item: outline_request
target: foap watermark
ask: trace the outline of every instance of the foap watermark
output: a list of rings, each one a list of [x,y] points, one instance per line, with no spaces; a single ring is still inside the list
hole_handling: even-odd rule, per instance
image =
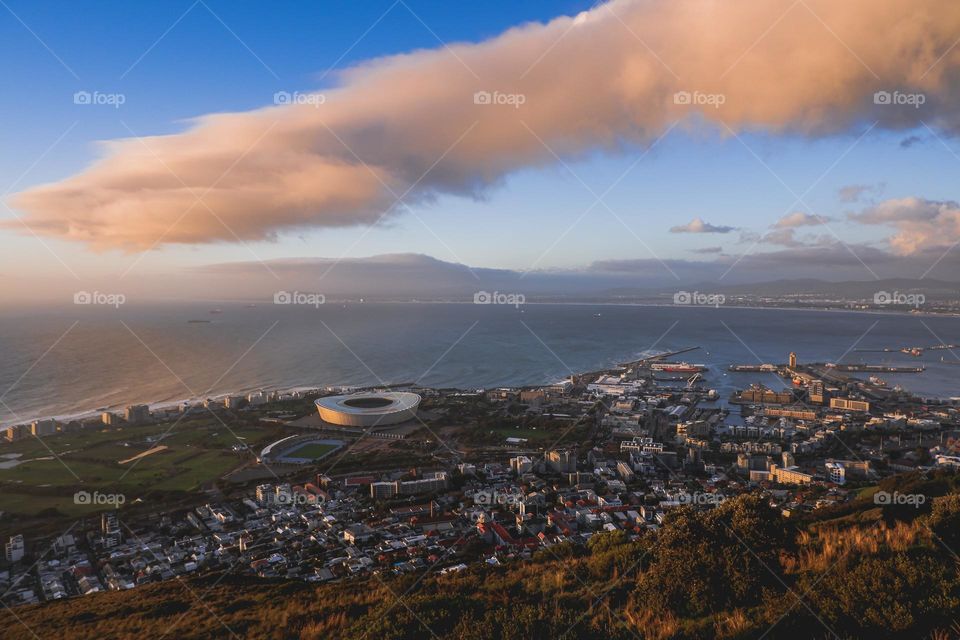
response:
[[[492,292],[482,291],[478,291],[473,295],[474,304],[488,304],[511,305],[517,307],[526,303],[524,294],[518,293],[504,293],[496,291]]]
[[[884,291],[879,291],[874,294],[874,303],[878,305],[889,306],[912,306],[916,308],[922,306],[925,302],[925,295],[921,293],[908,294],[897,291],[892,292]]]
[[[490,91],[478,91],[473,94],[474,105],[503,105],[512,106],[518,109],[526,102],[526,98],[525,94],[517,93],[505,93],[498,91],[488,92]]]
[[[678,503],[685,504],[707,506],[717,506],[723,503],[727,499],[725,495],[717,493],[703,492],[695,492],[691,493],[683,493],[678,496]]]
[[[699,306],[713,306],[718,307],[725,304],[725,294],[705,293],[697,291],[691,292],[681,290],[675,293],[673,297],[673,301],[675,305]]]
[[[84,490],[81,490],[74,493],[74,505],[107,506],[118,507],[126,503],[126,496],[121,493],[112,494],[102,493],[98,491],[89,492]]]
[[[273,99],[275,105],[308,105],[318,107],[326,103],[326,98],[324,94],[316,93],[289,92],[285,91],[274,92]]]
[[[707,93],[699,91],[679,91],[673,94],[673,101],[675,105],[694,106],[711,106],[718,109],[726,102],[725,94],[719,93]]]
[[[111,106],[118,109],[127,101],[124,93],[105,93],[97,91],[90,92],[90,91],[81,90],[73,93],[73,103],[79,105],[107,106]]]
[[[906,106],[912,106],[918,109],[926,102],[926,97],[924,93],[907,93],[896,90],[891,92],[882,90],[874,93],[873,98],[874,104],[879,105]]]
[[[124,294],[118,293],[107,293],[96,291],[91,292],[85,291],[79,291],[74,294],[73,299],[74,304],[81,305],[99,305],[112,306],[117,308],[126,302],[126,298]]]
[[[276,504],[288,506],[314,506],[323,504],[325,501],[322,496],[309,493],[304,493],[296,492],[292,494],[281,493],[276,496]]]
[[[874,504],[881,506],[896,505],[915,506],[913,507],[918,508],[925,503],[927,499],[924,494],[906,494],[895,491],[891,493],[884,491],[879,491],[873,496]]]
[[[523,501],[519,495],[508,493],[495,492],[482,490],[474,492],[472,498],[475,504],[480,505],[518,505]]]
[[[325,295],[318,293],[294,291],[279,291],[274,293],[274,304],[293,305],[304,305],[318,307],[325,303]]]

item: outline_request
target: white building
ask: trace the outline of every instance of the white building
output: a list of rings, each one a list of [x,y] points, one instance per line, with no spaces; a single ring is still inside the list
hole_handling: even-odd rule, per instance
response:
[[[21,561],[25,554],[25,547],[24,540],[22,535],[11,536],[5,547],[5,555],[7,562],[13,563]]]

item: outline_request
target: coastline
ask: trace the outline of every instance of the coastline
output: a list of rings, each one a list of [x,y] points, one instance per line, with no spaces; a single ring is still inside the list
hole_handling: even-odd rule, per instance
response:
[[[134,404],[147,404],[151,411],[164,411],[187,403],[195,404],[206,399],[221,400],[228,396],[243,396],[258,391],[288,393],[296,391],[322,390],[328,387],[351,386],[334,383],[318,384],[297,383],[272,386],[249,387],[215,392],[201,397],[182,397],[163,400],[138,400],[73,410],[68,409],[61,411],[51,410],[28,418],[4,419],[2,426],[29,424],[34,421],[51,419],[63,422],[97,417],[102,411],[121,412],[128,406]],[[862,314],[872,316],[878,315],[896,317],[907,316],[960,317],[960,314],[951,314],[886,310],[779,307],[735,305],[721,305],[712,308],[720,308],[755,311],[763,310],[767,311],[822,312],[840,314]],[[597,308],[618,307],[672,309],[710,309],[712,305],[680,305],[668,303],[642,302],[627,302],[536,301],[524,303],[520,308],[527,305]],[[360,303],[347,301],[343,304],[447,305],[475,305],[469,301],[373,301]],[[617,356],[607,363],[601,363],[583,370],[587,371],[610,366],[613,362],[626,362],[643,356],[644,351],[631,350]],[[559,379],[543,376],[537,380],[522,384],[524,386],[547,385],[557,383]],[[501,385],[518,386],[514,383],[504,382],[496,384],[490,384],[485,388],[494,388]],[[433,386],[446,387],[446,382]],[[342,304],[332,300],[329,304]]]

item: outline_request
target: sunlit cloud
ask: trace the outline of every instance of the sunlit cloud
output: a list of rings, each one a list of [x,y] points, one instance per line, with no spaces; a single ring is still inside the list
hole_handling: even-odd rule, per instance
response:
[[[78,175],[22,192],[11,199],[34,234],[85,242],[97,249],[139,251],[172,243],[190,244],[260,240],[309,228],[373,224],[404,212],[402,204],[426,203],[442,194],[479,195],[519,168],[545,165],[598,150],[629,153],[648,146],[678,121],[688,128],[709,127],[722,133],[757,132],[823,136],[859,131],[876,121],[878,128],[907,129],[925,123],[942,130],[957,131],[960,48],[953,46],[960,29],[960,6],[953,0],[891,1],[880,10],[874,0],[846,0],[689,2],[614,0],[581,15],[518,27],[489,40],[375,59],[341,72],[336,87],[321,88],[323,99],[294,101],[243,113],[203,115],[181,134],[105,142],[102,159]],[[900,98],[923,95],[922,105]],[[19,222],[6,225],[25,233]]]

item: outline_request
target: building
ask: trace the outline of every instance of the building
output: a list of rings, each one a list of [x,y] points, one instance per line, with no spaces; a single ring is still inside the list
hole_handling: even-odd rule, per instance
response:
[[[11,537],[5,546],[5,555],[7,563],[15,563],[21,561],[25,554],[25,547],[23,535],[16,535]]]
[[[262,505],[269,504],[273,502],[275,496],[273,484],[266,483],[256,486],[256,501]]]
[[[844,476],[847,477],[865,479],[869,477],[871,472],[869,460],[847,460],[827,459],[827,464],[835,464],[840,466],[844,471]]]
[[[315,404],[322,420],[328,423],[342,426],[363,427],[383,427],[401,423],[414,419],[421,400],[421,395],[408,392],[385,392],[381,393],[364,393],[349,395],[328,396],[316,400]]]
[[[529,457],[523,456],[519,456],[510,459],[510,468],[516,475],[520,476],[524,474],[529,473],[533,470],[533,462]]]
[[[819,380],[814,380],[809,387],[809,399],[811,403],[818,404],[823,404],[825,399],[823,382]]]
[[[788,468],[782,468],[775,464],[771,464],[769,468],[770,478],[777,483],[786,484],[807,484],[813,482],[813,476],[809,474],[801,472],[798,468],[794,467]]]
[[[111,426],[115,425],[119,423],[119,416],[109,412],[104,411],[101,415],[101,421],[104,425]]]
[[[777,391],[758,386],[753,388],[747,389],[740,392],[739,399],[743,402],[763,404],[788,404],[794,401],[793,393],[789,390]]]
[[[827,478],[830,482],[840,485],[844,485],[846,481],[845,474],[845,469],[842,465],[832,461],[827,461],[825,464],[825,470]]]
[[[833,409],[858,412],[870,412],[870,403],[866,401],[858,400],[847,398],[830,398],[830,407]]]
[[[126,407],[124,417],[126,422],[130,424],[143,424],[149,421],[151,417],[149,406],[144,404],[138,404],[136,405],[131,405]]]
[[[424,493],[431,493],[447,489],[447,473],[444,471],[439,471],[427,474],[423,478],[409,481],[403,481],[399,483],[399,493],[402,495],[410,495]]]
[[[223,399],[223,404],[226,409],[230,410],[234,410],[239,409],[243,401],[243,396],[235,395],[227,396]]]
[[[3,431],[4,439],[9,442],[15,442],[23,439],[30,435],[30,429],[25,425],[17,425],[8,427]]]
[[[395,481],[391,482],[374,482],[370,484],[370,488],[371,498],[378,500],[388,499],[399,494],[399,483]]]
[[[797,366],[797,354],[794,352],[790,352],[789,357],[789,368],[794,370]]]
[[[537,389],[533,390],[521,390],[520,395],[520,401],[524,404],[529,404],[543,401],[546,397],[546,391],[542,389]]]
[[[57,430],[57,424],[55,420],[51,419],[41,420],[35,421],[31,424],[30,433],[35,436],[39,437],[51,435],[55,434]]]
[[[569,450],[551,450],[547,455],[547,464],[552,470],[558,473],[566,473],[575,472],[577,463],[576,457],[576,453]]]
[[[122,534],[118,515],[116,511],[109,511],[101,513],[101,533],[103,542],[105,547],[110,548],[118,546],[122,541]]]

